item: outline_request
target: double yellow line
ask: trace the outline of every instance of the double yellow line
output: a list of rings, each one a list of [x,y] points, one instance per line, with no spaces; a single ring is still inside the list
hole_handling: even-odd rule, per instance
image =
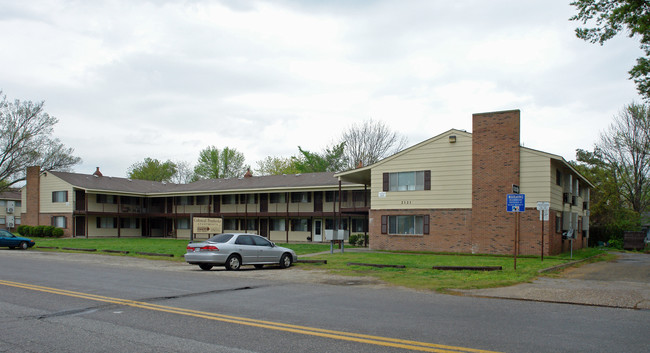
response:
[[[490,351],[442,345],[406,340],[331,330],[252,319],[193,310],[153,304],[145,302],[109,297],[48,287],[10,281],[0,280],[1,285],[54,294],[120,305],[193,317],[223,322],[294,333],[347,341],[426,352],[453,353],[463,352],[484,353],[496,353]]]

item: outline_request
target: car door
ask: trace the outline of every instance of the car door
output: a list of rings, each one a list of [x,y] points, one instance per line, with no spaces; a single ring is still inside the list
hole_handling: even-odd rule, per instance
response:
[[[258,261],[268,263],[278,263],[280,259],[281,254],[273,244],[265,238],[258,236],[252,236],[258,249]]]
[[[248,264],[257,262],[259,249],[255,244],[251,236],[247,234],[241,234],[235,241],[235,246],[238,252],[242,257],[242,264]]]
[[[7,247],[15,247],[19,245],[19,242],[18,242],[13,234],[5,230],[0,230],[0,246]]]

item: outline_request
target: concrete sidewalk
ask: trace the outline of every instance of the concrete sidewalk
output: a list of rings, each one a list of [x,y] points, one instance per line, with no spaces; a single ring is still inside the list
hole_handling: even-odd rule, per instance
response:
[[[637,253],[617,253],[618,259],[612,262],[603,262],[588,264],[566,270],[560,278],[541,277],[533,282],[508,287],[472,290],[464,290],[456,291],[457,294],[478,297],[523,300],[609,307],[631,309],[650,310],[650,255]]]

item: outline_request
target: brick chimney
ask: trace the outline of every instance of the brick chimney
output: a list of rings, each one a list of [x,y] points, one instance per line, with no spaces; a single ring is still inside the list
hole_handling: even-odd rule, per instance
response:
[[[508,111],[473,114],[472,148],[472,253],[510,253],[513,248],[513,243],[515,228],[514,218],[506,210],[506,195],[512,193],[512,184],[519,185],[520,177],[520,110],[514,110]]]
[[[245,172],[244,178],[249,178],[253,177],[253,175],[251,171],[250,172],[250,168],[248,168],[246,174]]]
[[[21,223],[26,225],[35,226],[39,225],[40,203],[40,166],[32,166],[26,168],[26,184],[24,189],[26,204],[21,215]]]
[[[96,167],[96,171],[92,174],[97,177],[102,177],[103,175],[100,171],[99,167]]]

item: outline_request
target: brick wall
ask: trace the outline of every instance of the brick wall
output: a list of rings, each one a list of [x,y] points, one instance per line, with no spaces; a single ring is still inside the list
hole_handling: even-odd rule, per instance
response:
[[[472,146],[472,232],[471,236],[473,253],[506,254],[513,253],[515,227],[514,216],[506,211],[506,195],[512,192],[512,184],[519,185],[520,167],[520,114],[519,110],[501,112],[473,114]]]
[[[393,210],[369,210],[369,241],[371,249],[384,250],[399,250],[445,252],[471,252],[470,230],[472,211],[468,209],[424,209],[406,210],[397,209]],[[429,215],[430,229],[429,234],[421,235],[393,235],[381,233],[381,215]]]

